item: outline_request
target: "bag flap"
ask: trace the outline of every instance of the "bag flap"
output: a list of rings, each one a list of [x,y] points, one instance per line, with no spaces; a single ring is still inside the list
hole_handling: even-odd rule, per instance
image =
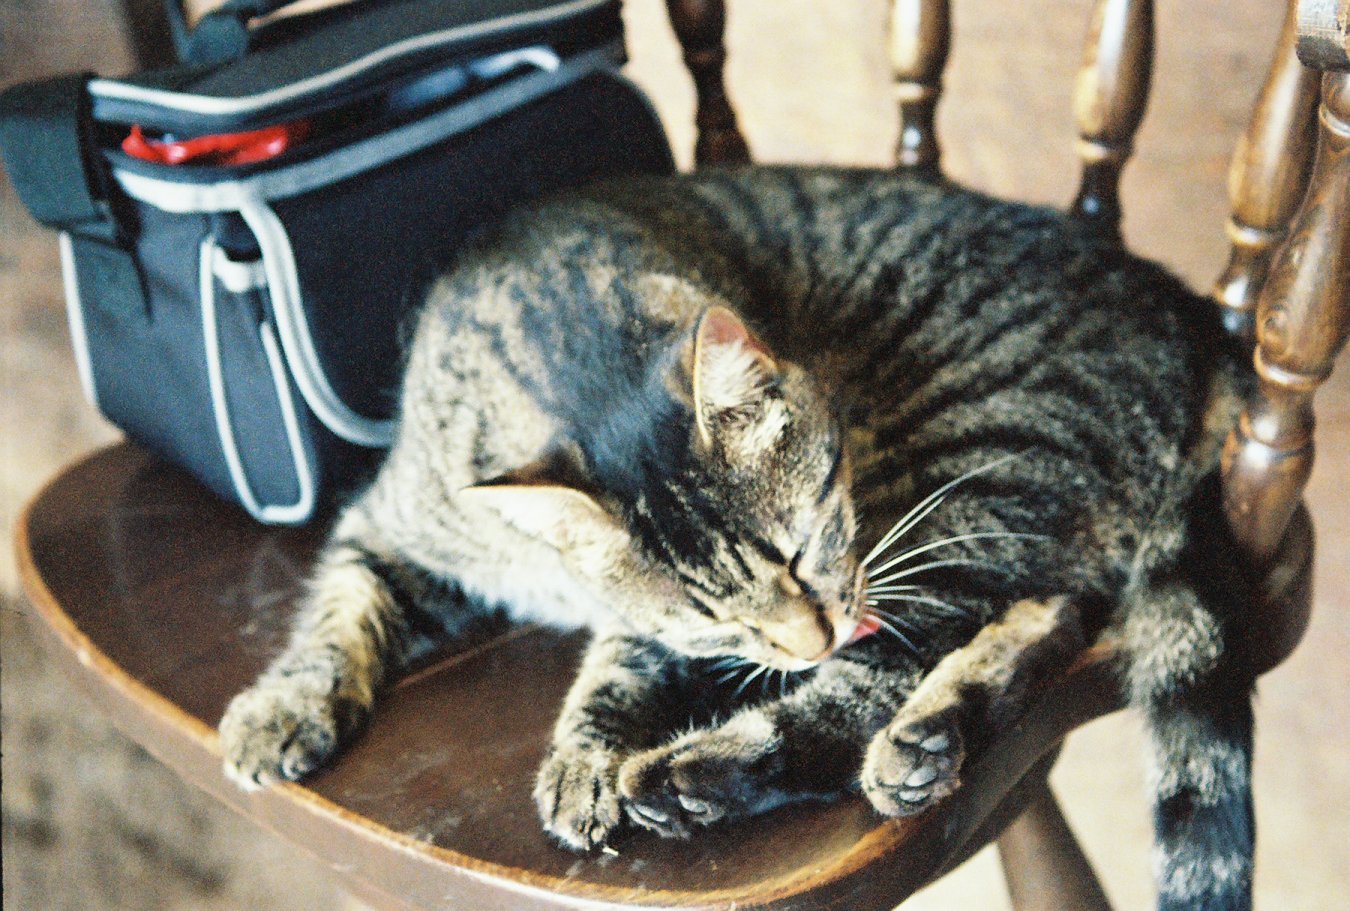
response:
[[[301,17],[286,17],[258,30],[255,46],[243,59],[212,67],[182,66],[142,73],[125,79],[95,79],[89,83],[94,119],[102,122],[128,123],[191,134],[238,131],[353,101],[386,80],[421,69],[466,61],[514,47],[543,43],[561,55],[612,41],[622,34],[619,0],[485,0],[468,4],[459,0],[391,0],[381,3],[353,3]]]

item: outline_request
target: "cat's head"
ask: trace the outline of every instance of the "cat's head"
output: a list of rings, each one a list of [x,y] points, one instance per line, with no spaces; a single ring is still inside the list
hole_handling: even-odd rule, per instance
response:
[[[834,409],[802,368],[778,358],[729,310],[712,306],[653,363],[652,385],[659,390],[644,402],[645,415],[619,414],[624,430],[601,451],[589,441],[564,443],[546,459],[464,492],[499,512],[510,523],[558,548],[568,566],[598,599],[637,632],[690,656],[734,655],[773,668],[798,671],[818,662],[849,639],[862,613],[861,574],[854,550],[855,518],[849,490],[850,469]]]

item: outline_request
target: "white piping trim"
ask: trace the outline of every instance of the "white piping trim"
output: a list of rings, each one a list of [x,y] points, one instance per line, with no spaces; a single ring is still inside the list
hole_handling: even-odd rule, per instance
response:
[[[211,238],[202,241],[199,256],[201,309],[206,362],[213,414],[224,457],[236,492],[244,508],[258,521],[269,524],[298,524],[311,518],[315,502],[315,485],[300,433],[299,423],[285,369],[270,325],[264,321],[259,326],[259,333],[282,415],[283,424],[295,471],[298,493],[296,502],[288,505],[262,504],[258,502],[248,481],[233,432],[224,385],[216,318],[215,287],[218,265],[227,260]]]
[[[505,74],[515,67],[522,64],[530,64],[541,70],[551,72],[562,67],[562,59],[553,49],[545,45],[532,45],[522,48],[505,52],[472,62],[469,67],[475,76],[486,80],[490,80]]]
[[[200,213],[238,211],[248,198],[271,200],[286,198],[339,182],[439,142],[558,89],[596,71],[611,71],[621,46],[616,44],[577,56],[555,70],[530,74],[430,117],[330,152],[318,158],[236,180],[225,180],[209,184],[196,184],[151,177],[123,169],[114,169],[114,177],[125,192],[134,198],[170,213]]]
[[[242,294],[257,290],[266,286],[266,274],[260,260],[242,261],[231,260],[227,255],[220,255],[219,247],[211,265],[215,277],[225,289],[233,293]]]
[[[263,199],[241,200],[238,211],[255,236],[259,245],[281,346],[300,392],[315,415],[334,433],[352,443],[373,448],[387,448],[393,441],[394,423],[392,419],[378,420],[362,416],[346,405],[332,388],[320,362],[303,309],[303,300],[292,247],[284,225]]]
[[[520,13],[497,20],[427,33],[392,44],[324,73],[258,94],[236,98],[219,98],[143,87],[106,79],[92,79],[88,87],[92,96],[148,104],[205,115],[238,115],[281,104],[308,93],[321,91],[368,68],[374,67],[403,55],[422,52],[442,44],[475,39],[521,27],[562,20],[609,4],[612,0],[575,0],[570,3],[544,10]]]
[[[88,401],[101,411],[95,385],[87,334],[80,297],[77,270],[74,258],[72,241],[68,232],[60,232],[58,239],[67,316],[77,369],[83,391]]]

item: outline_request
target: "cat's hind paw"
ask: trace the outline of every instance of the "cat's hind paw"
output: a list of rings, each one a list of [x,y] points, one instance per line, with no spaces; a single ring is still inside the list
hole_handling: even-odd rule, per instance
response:
[[[775,793],[769,785],[777,766],[779,740],[766,719],[747,723],[741,719],[712,730],[701,730],[687,735],[666,746],[634,756],[624,763],[619,773],[619,790],[630,818],[639,825],[666,837],[687,838],[697,829],[727,817],[742,816],[767,808],[775,802]]]
[[[617,788],[619,758],[605,750],[556,746],[540,767],[534,791],[534,799],[545,829],[568,847],[582,852],[602,848],[624,820]]]
[[[296,780],[318,767],[337,750],[343,725],[331,694],[331,685],[320,688],[310,687],[293,678],[284,678],[276,682],[262,682],[236,696],[228,706],[218,728],[226,776],[246,791],[260,789],[282,780]]]
[[[877,811],[887,816],[910,816],[923,811],[954,792],[960,784],[959,772],[966,754],[955,714],[949,711],[914,716],[902,708],[898,716],[872,739],[863,765],[862,782],[864,792]]]

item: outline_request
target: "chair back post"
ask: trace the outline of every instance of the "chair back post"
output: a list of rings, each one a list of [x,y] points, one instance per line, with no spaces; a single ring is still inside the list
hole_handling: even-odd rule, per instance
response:
[[[1079,132],[1076,150],[1082,164],[1080,187],[1070,212],[1106,232],[1118,233],[1121,214],[1119,186],[1121,172],[1133,149],[1133,140],[1145,113],[1151,81],[1154,47],[1154,13],[1152,0],[1097,0],[1094,6],[1082,63],[1076,78],[1072,105]]]
[[[1220,308],[1225,327],[1231,333],[1250,342],[1254,341],[1257,299],[1266,280],[1273,255],[1286,234],[1307,186],[1317,137],[1315,113],[1319,94],[1319,73],[1301,64],[1296,53],[1298,35],[1297,0],[1289,0],[1288,9],[1272,63],[1248,128],[1239,141],[1230,166],[1228,184],[1232,213],[1226,227],[1232,247],[1229,261],[1210,294]]]
[[[1238,540],[1258,566],[1268,563],[1277,550],[1299,503],[1313,461],[1313,395],[1328,376],[1350,329],[1350,59],[1341,58],[1339,67],[1322,76],[1317,150],[1310,184],[1284,246],[1276,253],[1257,303],[1255,367],[1260,384],[1225,446],[1222,462],[1225,512]],[[1308,33],[1303,13],[1312,3],[1300,5],[1300,36]]]
[[[698,167],[750,162],[750,153],[727,94],[724,82],[724,68],[727,54],[724,43],[725,7],[723,0],[667,0],[667,10],[673,28],[682,47],[685,64],[693,79],[696,93],[696,126],[695,162]]]
[[[940,171],[940,148],[936,135],[935,117],[942,86],[942,76],[949,55],[951,29],[949,0],[894,0],[891,6],[889,48],[899,120],[899,131],[896,155],[898,167],[936,176]]]

